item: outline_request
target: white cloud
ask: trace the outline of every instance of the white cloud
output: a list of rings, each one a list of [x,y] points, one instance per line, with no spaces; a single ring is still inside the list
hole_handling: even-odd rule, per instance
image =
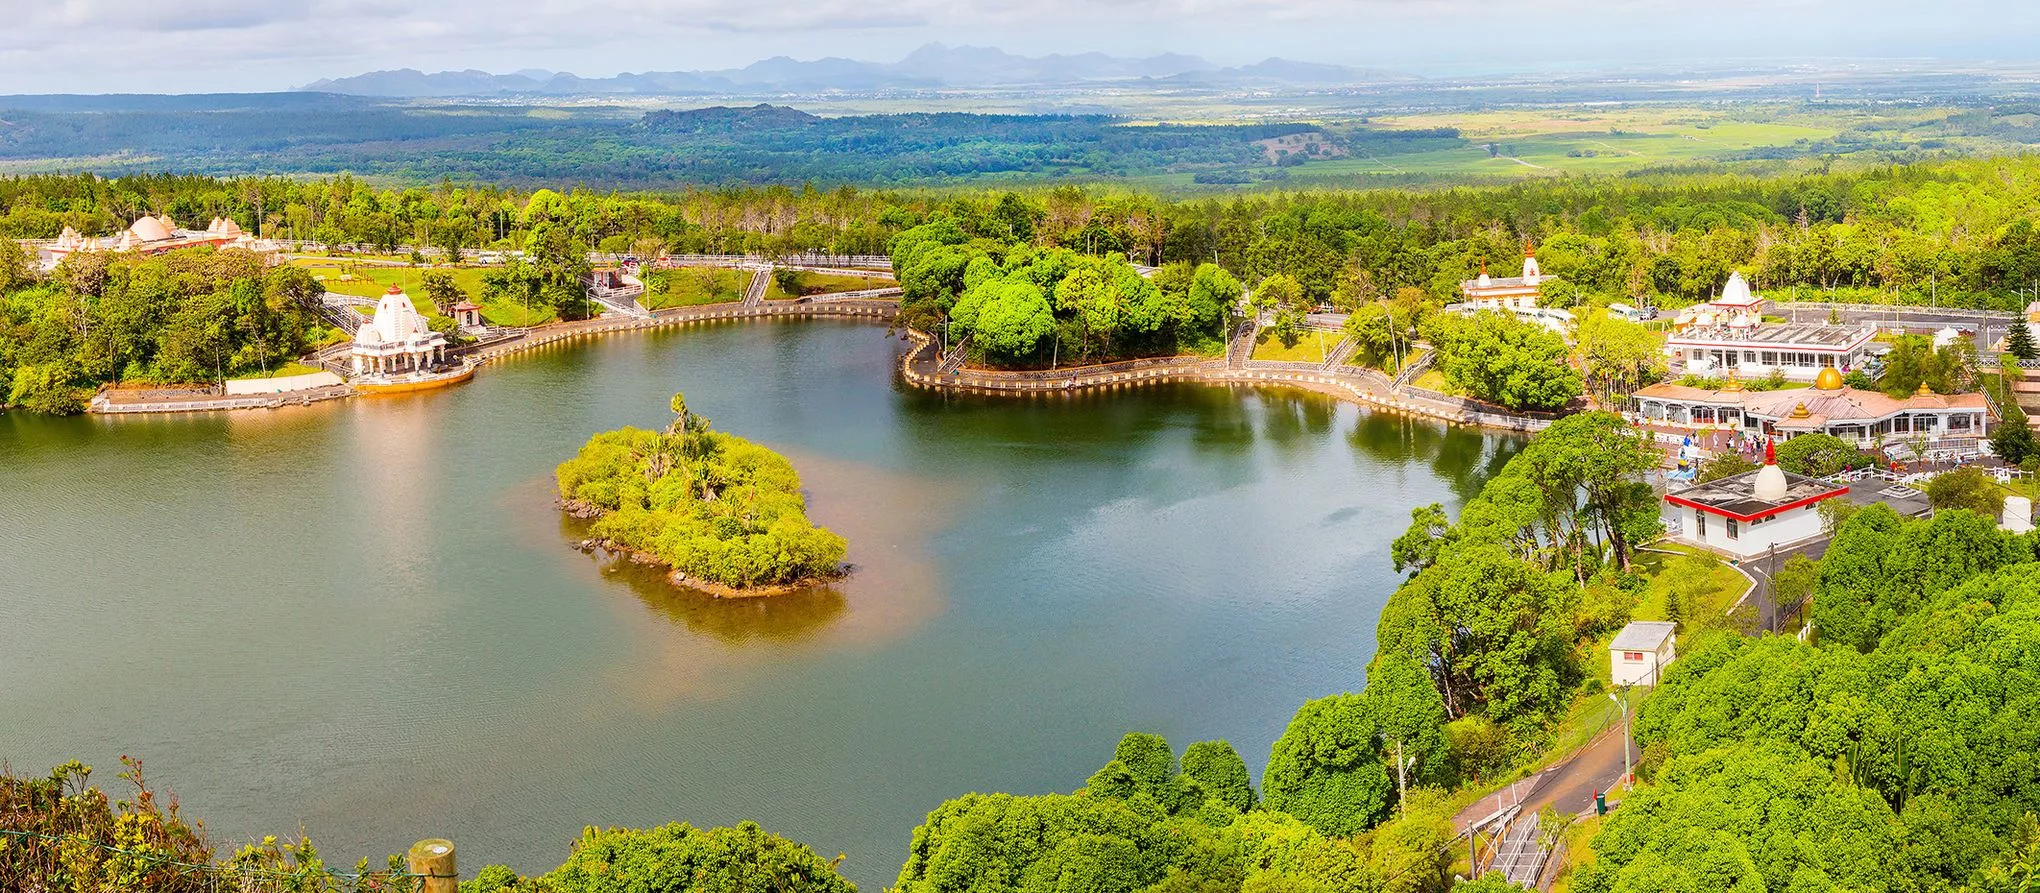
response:
[[[1489,69],[1568,62],[1639,62],[1724,55],[2026,55],[2040,29],[2021,0],[1967,0],[1928,7],[1899,0],[1292,0],[719,0],[302,0],[294,3],[216,0],[195,4],[142,0],[0,0],[0,92],[268,90],[380,68],[512,70],[534,66],[600,76],[623,70],[730,67],[779,53],[807,59],[830,54],[885,62],[928,40],[999,46],[1017,52],[1199,53],[1221,62],[1246,62],[1268,55],[1415,68],[1478,64]]]

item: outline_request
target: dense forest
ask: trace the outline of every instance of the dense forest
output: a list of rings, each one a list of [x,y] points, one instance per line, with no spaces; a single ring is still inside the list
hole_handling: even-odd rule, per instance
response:
[[[1443,299],[1484,265],[1511,272],[1526,243],[1534,244],[1545,272],[1562,280],[1546,291],[1555,304],[1616,300],[1674,305],[1706,298],[1736,269],[1775,297],[1826,297],[2003,307],[2023,306],[2040,278],[2040,158],[2023,157],[1949,161],[1770,179],[1713,174],[1541,181],[1508,186],[1362,191],[1313,191],[1177,200],[1104,187],[959,192],[757,187],[650,192],[516,190],[445,182],[432,187],[378,188],[358,179],[36,176],[0,178],[0,234],[25,239],[52,238],[67,224],[87,234],[111,233],[139,214],[157,212],[187,221],[228,214],[275,237],[390,249],[403,245],[466,251],[487,245],[521,246],[539,224],[555,224],[589,247],[618,252],[884,253],[899,232],[945,217],[970,238],[1123,256],[1146,265],[1214,262],[1251,285],[1277,273],[1294,278],[1306,299],[1357,305],[1411,287]]]
[[[1707,175],[1556,181],[1432,190],[1314,191],[1175,201],[1123,190],[908,191],[756,187],[669,192],[518,191],[488,186],[378,188],[356,179],[39,176],[0,178],[0,236],[46,240],[67,226],[89,234],[111,233],[145,212],[193,222],[223,215],[261,225],[264,235],[369,251],[420,250],[454,260],[484,248],[522,248],[529,258],[497,276],[521,302],[567,318],[585,311],[571,292],[583,249],[620,253],[892,253],[906,293],[904,321],[933,333],[945,323],[973,338],[981,358],[1016,365],[1217,348],[1239,294],[1291,330],[1307,309],[1327,303],[1350,311],[1365,361],[1392,366],[1418,335],[1443,348],[1441,369],[1461,392],[1520,408],[1554,408],[1582,389],[1619,393],[1648,379],[1654,360],[1648,338],[1606,322],[1581,326],[1577,358],[1587,380],[1524,388],[1524,369],[1564,372],[1563,344],[1495,321],[1463,328],[1433,311],[1484,267],[1507,273],[1534,244],[1553,306],[1595,306],[1615,301],[1670,307],[1706,299],[1736,270],[1772,297],[2015,309],[2040,296],[2040,157],[1928,163],[1778,179]],[[176,381],[202,371],[194,362],[155,363],[178,302],[152,297],[155,308],[109,328],[98,323],[119,314],[126,281],[66,268],[44,275],[23,257],[0,255],[0,376],[18,391],[23,367],[68,362],[36,374],[72,386],[113,380]],[[320,336],[305,326],[297,336],[235,321],[219,329],[221,360],[206,379],[259,367]],[[157,345],[91,353],[93,331],[128,331]],[[221,283],[177,278],[177,301],[217,291]],[[1164,268],[1150,279],[1129,278],[1131,262]]]
[[[350,173],[422,183],[445,177],[500,183],[578,183],[659,186],[695,183],[793,183],[942,184],[1023,177],[1116,177],[1182,170],[1225,171],[1236,177],[1271,164],[1255,141],[1314,131],[1316,124],[1136,124],[1102,115],[997,115],[930,113],[821,117],[785,107],[711,108],[638,114],[622,108],[422,106],[324,94],[220,96],[212,106],[171,107],[144,96],[126,104],[109,100],[81,109],[0,97],[0,159],[77,159],[81,165],[107,172],[179,171],[218,174]],[[1413,140],[1455,140],[1452,130],[1360,129],[1348,139],[1390,151]]]

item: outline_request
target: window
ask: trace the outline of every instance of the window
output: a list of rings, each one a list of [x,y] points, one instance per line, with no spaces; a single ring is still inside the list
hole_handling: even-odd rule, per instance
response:
[[[1694,535],[1696,539],[1704,540],[1707,534],[1706,527],[1705,513],[1695,508],[1693,517],[1694,519]]]
[[[1728,539],[1735,540],[1739,538],[1739,525],[1736,519],[1731,518],[1726,520],[1726,535]]]
[[[1757,361],[1757,354],[1753,351],[1743,351],[1743,363],[1748,364],[1755,364]]]
[[[1761,355],[1762,358],[1761,363],[1766,366],[1773,366],[1777,365],[1777,352],[1773,351],[1763,351]]]
[[[1643,652],[1627,651],[1624,654],[1623,659],[1628,662],[1641,662],[1644,658]]]
[[[1821,354],[1819,357],[1820,365],[1824,368],[1834,368],[1836,365],[1836,357],[1831,354]]]

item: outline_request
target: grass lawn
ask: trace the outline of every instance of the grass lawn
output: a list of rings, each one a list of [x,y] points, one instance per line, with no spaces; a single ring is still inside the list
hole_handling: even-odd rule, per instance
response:
[[[331,263],[299,259],[292,262],[309,270],[329,292],[354,296],[374,298],[382,296],[390,285],[397,285],[415,297],[421,294],[422,278],[427,269],[412,267],[394,268],[359,266],[350,267]],[[482,293],[482,268],[437,268],[429,271],[451,273],[456,285],[469,299],[480,301]]]
[[[752,274],[744,270],[715,268],[692,268],[677,270],[660,271],[649,274],[647,278],[662,281],[665,285],[664,294],[655,294],[649,289],[640,301],[647,309],[656,310],[677,307],[741,301]]]
[[[1682,603],[1682,625],[1688,631],[1725,626],[1727,610],[1748,590],[1750,583],[1742,574],[1712,554],[1672,544],[1661,544],[1652,548],[1681,552],[1675,556],[1658,551],[1639,551],[1633,564],[1635,570],[1649,580],[1648,588],[1631,617],[1638,620],[1668,620],[1668,601],[1674,592],[1679,593]]]
[[[788,300],[807,295],[827,294],[895,287],[899,284],[891,277],[879,275],[863,276],[803,271],[799,273],[799,294],[787,294],[780,286],[776,278],[769,283],[765,300]]]
[[[1452,394],[1452,388],[1442,372],[1434,367],[1426,370],[1419,374],[1410,382],[1412,386],[1442,393]]]
[[[273,366],[269,372],[265,374],[259,370],[233,377],[234,380],[248,380],[289,377],[293,376],[311,374],[322,371],[318,368],[309,366],[292,361]]]
[[[551,309],[535,309],[508,300],[489,300],[482,302],[482,315],[485,322],[492,326],[519,327],[529,327],[558,321],[559,315]]]
[[[1322,363],[1337,345],[1340,336],[1307,330],[1300,335],[1294,346],[1287,346],[1271,333],[1263,333],[1257,337],[1252,359],[1257,360],[1315,363]]]

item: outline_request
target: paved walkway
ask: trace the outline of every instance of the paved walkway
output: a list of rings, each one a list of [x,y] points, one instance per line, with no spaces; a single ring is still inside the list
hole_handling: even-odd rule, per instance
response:
[[[1620,725],[1606,732],[1573,755],[1535,775],[1508,785],[1472,805],[1454,817],[1454,830],[1463,835],[1477,825],[1488,823],[1511,807],[1519,808],[1507,828],[1498,834],[1493,827],[1483,827],[1481,832],[1499,840],[1494,868],[1508,873],[1510,881],[1527,885],[1534,883],[1548,855],[1535,848],[1536,813],[1547,806],[1584,816],[1592,813],[1595,794],[1620,785],[1624,767],[1626,738]],[[1619,800],[1620,794],[1610,794],[1610,801]]]

